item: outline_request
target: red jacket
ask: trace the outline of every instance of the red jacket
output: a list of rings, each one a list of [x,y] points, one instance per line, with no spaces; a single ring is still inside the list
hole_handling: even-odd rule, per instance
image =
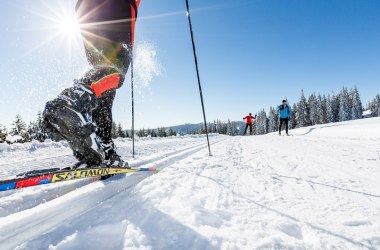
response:
[[[252,124],[252,120],[255,119],[253,116],[250,115],[245,117],[242,119],[246,119],[246,124]]]

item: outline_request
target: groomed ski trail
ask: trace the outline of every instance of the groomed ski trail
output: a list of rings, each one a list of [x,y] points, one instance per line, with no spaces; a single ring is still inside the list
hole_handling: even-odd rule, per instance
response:
[[[14,218],[22,216],[18,226],[3,229],[0,222],[0,235],[5,231],[19,249],[129,249],[278,249],[380,249],[380,183],[380,118],[375,118],[348,122],[320,125],[292,130],[293,137],[272,135],[237,137],[219,137],[226,140],[212,145],[213,157],[208,157],[206,147],[183,158],[173,159],[165,170],[130,187],[118,186],[123,179],[114,178],[102,183],[96,182],[47,203],[50,207],[38,206],[4,218]],[[81,198],[77,191],[81,192],[86,201],[93,204],[86,210],[80,208],[80,214],[58,220],[62,223],[55,224],[56,217],[43,218],[46,211],[65,210],[85,205],[80,204]],[[25,223],[33,222],[33,213],[38,215],[35,226],[45,228],[44,233],[28,235],[33,228],[23,231],[22,217],[26,218]],[[87,192],[93,192],[102,197],[97,203],[87,196]],[[24,239],[18,240],[9,230],[15,230]],[[8,249],[7,241],[0,241],[0,249]]]
[[[0,218],[38,205],[52,200],[93,182],[99,180],[99,178],[89,178],[87,179],[75,180],[66,182],[44,185],[17,190],[0,192],[0,198],[2,198],[0,205]],[[141,167],[158,167],[157,162],[167,161],[167,164],[170,164],[171,159],[175,159],[175,156],[183,152],[200,148],[206,144],[203,142],[199,144],[198,140],[196,144],[188,147],[180,147],[179,149],[159,154],[156,154],[151,157],[147,157],[141,160],[134,160],[131,164],[131,166],[136,168]],[[69,161],[73,161],[73,156],[64,156],[69,158]],[[35,166],[41,166],[36,163],[29,170],[35,169]],[[174,144],[179,142],[169,142],[170,147],[173,143]],[[164,149],[169,146],[165,144]],[[55,159],[50,157],[49,160],[53,160]],[[216,139],[217,143],[220,139]],[[216,143],[214,139],[212,143]],[[156,146],[153,143],[152,147]],[[59,156],[59,161],[62,159]],[[54,164],[49,166],[55,166]],[[160,166],[164,166],[162,163]]]
[[[141,172],[132,174],[115,176],[105,181],[92,183],[78,188],[74,191],[45,203],[37,206],[37,209],[29,209],[0,218],[0,247],[3,243],[7,243],[0,249],[13,249],[18,246],[22,246],[22,243],[34,238],[48,231],[65,222],[67,218],[71,219],[78,217],[110,199],[119,193],[127,190],[151,175],[156,173],[150,172]],[[133,167],[144,166],[154,166],[155,168],[162,169],[201,150],[204,150],[208,147],[204,143],[185,149],[183,149],[150,159],[137,162],[132,165]],[[214,144],[223,140],[219,140],[211,142]]]
[[[72,152],[67,143],[63,141],[60,142],[52,142],[44,143],[34,142],[22,144],[9,145],[6,147],[0,144],[0,167],[2,171],[1,179],[9,179],[20,173],[41,169],[52,168],[60,168],[70,166],[78,161],[72,156]],[[139,158],[148,159],[155,157],[161,157],[161,153],[157,155],[157,148],[167,153],[174,153],[180,149],[184,149],[201,144],[196,138],[189,137],[180,139],[171,138],[162,145],[161,139],[142,140],[137,142],[136,151],[136,160],[133,160],[132,156],[130,140],[117,138],[116,143],[118,147],[117,151],[133,163],[139,161]]]

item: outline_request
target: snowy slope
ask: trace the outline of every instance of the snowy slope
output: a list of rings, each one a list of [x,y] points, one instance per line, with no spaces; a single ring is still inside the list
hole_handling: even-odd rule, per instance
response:
[[[240,137],[212,136],[213,157],[208,157],[204,138],[173,138],[138,142],[138,156],[134,164],[145,164],[163,168],[161,172],[153,175],[142,173],[125,176],[116,176],[104,182],[89,180],[42,186],[0,193],[0,249],[207,249],[380,249],[380,118],[322,125],[294,130],[291,137],[280,137],[275,134]],[[33,150],[22,148],[0,152],[0,169],[9,176],[16,173],[11,164],[21,165],[20,169],[35,168],[73,160],[67,146],[63,145],[40,146]],[[130,141],[118,141],[120,152],[130,157]]]

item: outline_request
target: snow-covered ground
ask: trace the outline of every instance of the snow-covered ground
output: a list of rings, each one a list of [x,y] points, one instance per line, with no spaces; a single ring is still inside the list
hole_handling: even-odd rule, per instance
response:
[[[213,156],[208,156],[204,137],[194,138],[190,137],[149,140],[137,141],[137,157],[132,163],[136,165],[151,165],[164,169],[157,174],[147,173],[115,176],[105,181],[83,180],[28,188],[0,193],[0,249],[209,249],[380,249],[380,117],[362,120],[322,125],[293,130],[290,137],[280,137],[275,134],[239,137],[211,136]],[[24,170],[67,164],[74,162],[66,143],[49,143],[41,144],[36,143],[24,146],[0,147],[0,168],[2,180]],[[119,151],[127,157],[131,156],[131,142],[118,140]]]

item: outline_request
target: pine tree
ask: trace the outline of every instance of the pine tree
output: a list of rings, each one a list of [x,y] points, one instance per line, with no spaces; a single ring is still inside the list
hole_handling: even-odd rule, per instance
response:
[[[333,108],[333,104],[335,97],[331,98],[330,95],[328,95],[326,103],[327,115],[327,123],[331,123],[336,121],[335,120]]]
[[[270,107],[268,119],[268,132],[273,132],[277,131],[278,127],[278,112],[272,107]]]
[[[255,114],[255,119],[252,125],[252,135],[257,135],[256,126],[257,122],[257,118],[258,116],[259,115]],[[245,128],[244,126],[243,130]],[[240,134],[242,134],[241,132]]]
[[[138,132],[137,131],[137,136],[141,138],[142,137],[144,137],[144,133],[142,129],[140,128]]]
[[[38,136],[38,127],[36,122],[30,122],[27,128],[27,133],[26,133],[28,137],[27,139],[26,137],[26,141],[30,141],[37,138]]]
[[[322,111],[321,112],[322,114],[322,118],[321,123],[325,124],[329,122],[328,119],[328,112],[327,108],[328,110],[327,103],[328,103],[327,98],[324,94],[322,98],[321,107]]]
[[[112,124],[111,135],[113,139],[116,139],[118,137],[117,130],[117,125],[113,120]]]
[[[310,125],[314,125],[317,124],[318,120],[317,107],[317,99],[314,93],[310,95],[308,99],[308,104],[307,102],[310,111],[309,115],[310,119]]]
[[[210,134],[211,133],[217,133],[216,128],[216,122],[214,119],[213,123],[210,122],[208,126]]]
[[[343,87],[340,93],[340,96],[339,121],[346,121],[351,119],[351,113],[349,108],[349,104],[350,100],[348,92],[346,88],[344,87]]]
[[[322,98],[320,94],[319,93],[316,99],[316,124],[322,124],[323,122],[323,111],[324,113],[323,106],[323,102]]]
[[[125,135],[125,133],[120,122],[119,124],[118,122],[117,129],[116,133],[117,137],[123,138],[127,137]]]
[[[260,128],[261,124],[261,120],[262,120],[261,116],[261,112],[260,111],[257,115],[256,119],[255,128],[255,135],[259,135],[262,134],[262,129]]]
[[[239,134],[239,130],[238,126],[236,122],[231,122],[232,130],[232,135],[235,136]]]
[[[152,130],[152,137],[157,137],[158,135],[156,130]]]
[[[341,121],[340,120],[339,114],[340,106],[340,94],[336,95],[335,96],[333,92],[332,99],[332,107],[334,120],[332,121],[337,122]]]
[[[20,142],[27,140],[25,139],[29,138],[29,137],[27,133],[27,127],[25,123],[22,119],[20,115],[16,115],[16,119],[12,124],[13,127],[11,129],[11,135],[16,136],[20,136],[22,137],[22,141]]]
[[[0,143],[2,143],[6,141],[6,138],[8,134],[6,127],[0,124]]]
[[[147,129],[145,132],[145,136],[150,137],[151,137],[151,129]]]
[[[235,122],[231,122],[229,118],[227,124],[227,135],[234,136],[238,135],[238,130]]]
[[[37,119],[35,123],[36,125],[36,133],[33,137],[33,139],[35,139],[41,142],[45,141],[49,136],[48,137],[48,133],[45,128],[43,124],[43,119],[41,111],[40,110],[37,114]]]
[[[177,136],[177,134],[175,130],[171,128],[170,128],[168,132],[168,136]]]
[[[353,113],[352,115],[353,105],[353,100],[352,91],[353,93],[352,87],[349,92],[347,88],[347,92],[348,98],[347,105],[349,116],[349,120],[352,120],[352,117]]]
[[[227,135],[233,136],[232,135],[232,128],[230,119],[228,119],[227,124]]]
[[[227,123],[222,123],[219,119],[217,122],[218,126],[217,130],[219,134],[227,134]],[[202,128],[200,133],[203,134],[205,133],[204,129]]]
[[[362,114],[363,110],[362,104],[360,98],[359,92],[356,86],[353,86],[355,87],[351,90],[352,108],[352,119],[358,119],[362,118]]]
[[[292,107],[291,118],[290,116],[289,127],[291,129],[293,129],[297,127],[297,119],[298,113],[297,104],[294,103]],[[278,125],[277,126],[278,128]]]
[[[268,131],[268,119],[265,110],[263,109],[264,110],[260,111],[256,119],[256,124],[255,122],[256,130],[256,134],[259,135],[266,134]]]
[[[377,94],[374,99],[373,102],[373,116],[376,117],[380,117],[380,95],[378,94]]]
[[[370,101],[367,105],[366,109],[367,109],[371,110],[373,118],[374,117],[380,116],[380,96],[378,93],[374,98],[374,99]]]
[[[256,117],[255,128],[255,135],[259,135],[263,133],[261,131],[263,130],[260,128],[261,122],[261,112],[259,112]]]
[[[167,137],[167,134],[164,127],[159,128],[157,129],[158,131],[158,137]]]
[[[222,129],[221,126],[222,128],[220,120],[217,120],[216,123],[216,133],[221,134],[222,134]]]
[[[12,123],[11,134],[14,135],[20,135],[20,136],[24,133],[25,133],[26,128],[26,124],[25,123],[22,119],[20,115],[18,115],[20,114],[16,115],[16,120]]]
[[[43,125],[43,119],[41,111],[38,111],[37,116],[37,118],[36,123],[39,128],[41,128]]]
[[[298,109],[297,116],[297,127],[301,127],[308,126],[310,122],[309,121],[310,115],[307,103],[304,94],[303,90],[301,90],[301,95],[300,100],[298,103],[297,111]]]

